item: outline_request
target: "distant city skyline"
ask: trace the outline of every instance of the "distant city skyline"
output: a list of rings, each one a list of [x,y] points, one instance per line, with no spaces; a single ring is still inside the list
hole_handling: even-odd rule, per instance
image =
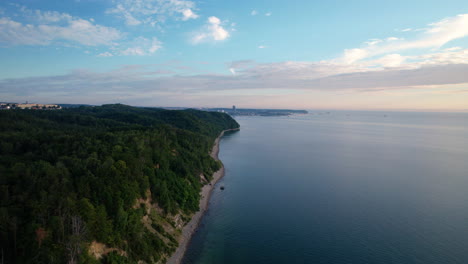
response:
[[[71,0],[67,1],[47,0],[5,0],[0,6],[0,102],[26,102],[48,104],[99,104],[120,103],[138,106],[185,107],[216,107],[259,108],[388,110],[468,111],[468,6],[465,1],[352,1],[240,1],[134,0]]]

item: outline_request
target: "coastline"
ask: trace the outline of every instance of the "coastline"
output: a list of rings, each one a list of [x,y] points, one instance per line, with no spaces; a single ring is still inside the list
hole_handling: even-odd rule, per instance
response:
[[[192,217],[190,221],[182,228],[182,234],[179,242],[179,246],[169,259],[167,260],[166,264],[180,264],[184,256],[192,236],[197,229],[201,219],[208,207],[209,200],[216,183],[224,176],[225,172],[224,166],[225,165],[221,164],[221,168],[213,174],[213,178],[210,184],[203,185],[201,192],[201,197],[199,205],[200,210],[195,213]],[[212,158],[218,161],[219,147],[219,143],[225,132],[239,130],[239,128],[235,129],[230,129],[222,131],[215,141],[210,154]]]

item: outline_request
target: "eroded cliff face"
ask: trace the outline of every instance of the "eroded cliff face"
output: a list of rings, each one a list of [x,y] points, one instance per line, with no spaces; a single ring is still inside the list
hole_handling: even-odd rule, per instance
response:
[[[145,193],[146,198],[141,197],[136,200],[133,209],[144,209],[145,213],[141,220],[141,221],[146,229],[146,231],[156,235],[170,248],[170,252],[162,255],[161,259],[154,263],[165,263],[172,253],[177,248],[178,244],[182,237],[182,229],[187,223],[191,219],[191,215],[186,215],[180,212],[174,215],[164,213],[164,211],[157,203],[153,201],[151,191],[149,188]],[[127,252],[122,249],[111,247],[103,243],[96,241],[92,241],[88,249],[88,254],[97,260],[100,260],[107,255],[114,252],[123,257],[128,257]],[[138,260],[138,263],[147,263],[142,260]]]
[[[92,241],[90,245],[89,244],[88,252],[91,256],[98,260],[102,259],[103,257],[112,252],[116,252],[119,256],[128,257],[127,253],[121,249],[108,247],[108,246],[102,243],[100,243],[96,241]]]

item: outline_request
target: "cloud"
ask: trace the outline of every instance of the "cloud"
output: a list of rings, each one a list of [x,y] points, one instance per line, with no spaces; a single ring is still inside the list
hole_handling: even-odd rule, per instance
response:
[[[122,44],[118,46],[112,48],[113,53],[106,52],[106,54],[128,56],[141,56],[152,55],[157,51],[162,48],[162,42],[155,37],[150,39],[143,37],[138,37],[130,41]]]
[[[468,49],[460,50],[462,49],[450,49],[442,51],[433,53],[429,53],[416,56],[407,56],[405,57],[413,63],[408,63],[407,67],[414,68],[420,67],[428,65],[438,65],[461,64],[468,64]]]
[[[255,10],[252,10],[250,13],[251,16],[255,16],[259,14],[259,11]],[[267,12],[263,15],[267,16],[271,16],[272,14],[272,12]]]
[[[140,47],[133,47],[120,51],[120,54],[128,56],[136,56],[134,55],[141,56],[146,55],[146,52]]]
[[[199,94],[209,94],[213,92],[228,91],[232,92],[250,90],[272,90],[333,91],[348,90],[357,91],[406,89],[417,87],[429,87],[468,83],[468,50],[462,50],[449,55],[445,53],[425,55],[426,59],[435,62],[431,64],[420,63],[417,68],[368,68],[328,62],[294,62],[260,63],[253,61],[239,61],[228,64],[229,74],[179,74],[167,70],[168,66],[161,65],[162,69],[154,70],[147,70],[151,66],[139,65],[134,65],[108,72],[94,72],[87,70],[77,70],[65,75],[44,77],[22,78],[0,80],[0,92],[6,99],[14,99],[26,96],[37,97],[51,96],[54,101],[64,100],[68,97],[83,94],[90,98],[104,102],[110,96],[118,96],[144,99],[153,96],[160,98],[164,96]],[[404,62],[397,56],[391,56],[386,58],[389,64]],[[465,64],[454,64],[448,62],[456,62],[456,57]]]
[[[356,48],[354,49],[347,49],[344,51],[344,55],[342,61],[347,64],[351,64],[355,62],[359,61],[365,58],[369,57],[369,51],[365,49]]]
[[[382,40],[380,39],[371,39],[368,41],[364,43],[367,44],[369,46],[371,46],[376,45],[382,42]]]
[[[69,21],[73,19],[74,18],[70,15],[66,13],[62,13],[54,11],[47,11],[35,10],[33,15],[36,15],[36,19],[40,22],[49,23],[53,23],[63,21]],[[27,9],[22,9],[25,10]]]
[[[444,51],[457,51],[463,49],[460,47],[454,47],[450,48],[444,49]]]
[[[162,47],[162,42],[155,37],[151,38],[139,37],[129,40],[125,34],[114,28],[104,26],[95,24],[93,19],[88,20],[72,16],[66,13],[61,13],[53,11],[48,11],[32,10],[20,6],[19,9],[23,19],[33,23],[28,24],[15,21],[7,17],[0,17],[0,43],[4,43],[6,46],[23,45],[57,45],[70,46],[70,44],[81,46],[107,46],[109,50],[103,51],[96,56],[101,57],[110,57],[118,55],[127,56],[141,56],[153,54]]]
[[[119,16],[124,19],[126,24],[131,26],[135,26],[141,24],[142,22],[134,17],[130,11],[121,4],[119,4],[115,7],[107,10],[106,13],[111,14],[115,14]]]
[[[335,60],[316,62],[299,62],[295,61],[276,63],[256,63],[252,61],[240,61],[231,63],[228,67],[235,70],[237,80],[244,80],[244,86],[252,88],[266,87],[280,89],[289,87],[293,89],[316,89],[320,90],[335,89],[389,89],[397,87],[402,88],[414,86],[437,85],[468,83],[468,49],[451,49],[442,51],[411,56],[403,56],[399,54],[389,54],[382,57],[357,64],[343,63]]]
[[[344,51],[344,54],[341,60],[346,63],[354,63],[365,59],[384,54],[395,53],[403,51],[418,49],[437,49],[454,40],[468,36],[468,14],[463,14],[448,18],[429,24],[427,28],[421,31],[417,37],[409,40],[393,37],[388,38],[384,40],[377,39],[366,43],[366,46],[361,48],[348,49]]]
[[[214,16],[210,16],[212,17],[209,17],[206,25],[200,30],[194,33],[192,39],[192,43],[197,44],[204,42],[213,41],[221,41],[225,40],[230,37],[230,35],[228,31],[221,26],[222,23],[220,19]]]
[[[172,19],[186,21],[191,19],[195,19],[200,16],[193,11],[196,9],[195,3],[191,1],[179,0],[115,0],[116,5],[112,8],[106,10],[106,14],[113,14],[124,20],[127,25],[132,26],[143,24],[148,24],[153,26],[159,23],[165,22],[168,18]]]
[[[267,48],[267,46],[261,45],[258,46],[259,49],[263,49]]]
[[[183,13],[183,18],[181,19],[185,21],[191,19],[195,19],[199,17],[198,15],[194,13],[191,9],[185,9],[184,11],[183,9],[182,15]]]
[[[390,54],[383,57],[373,61],[374,64],[380,65],[386,68],[397,67],[401,66],[405,61],[407,59],[399,54]]]
[[[356,93],[372,91],[379,92],[389,92],[397,90],[444,91],[448,86],[456,85],[465,90],[468,85],[468,49],[461,47],[440,48],[450,40],[457,39],[465,36],[463,14],[434,23],[413,38],[393,36],[386,38],[368,40],[363,48],[347,49],[342,57],[325,61],[292,61],[261,63],[250,60],[237,61],[226,63],[224,74],[202,74],[177,62],[172,62],[158,65],[156,69],[147,69],[154,66],[135,65],[107,72],[95,72],[88,70],[78,69],[64,75],[0,80],[0,94],[8,100],[21,101],[26,97],[43,98],[48,101],[67,102],[72,98],[83,103],[106,103],[119,97],[119,102],[148,102],[153,105],[160,103],[175,102],[179,105],[197,98],[202,102],[206,96],[258,94],[277,95],[281,93],[295,92],[300,95],[314,91],[334,93]],[[127,42],[111,46],[110,51],[99,54],[100,57],[113,56],[138,56],[155,54],[163,45],[157,38],[146,38],[140,37]],[[194,43],[226,40],[230,33],[223,28],[223,23],[218,17],[209,17],[205,26],[194,34]],[[407,55],[408,46],[428,49],[415,55]],[[68,26],[69,21],[65,17],[60,20]],[[3,29],[0,33],[0,40],[3,33]],[[27,27],[27,23],[20,26]]]
[[[44,45],[57,44],[65,42],[69,42],[86,46],[102,46],[100,45],[110,46],[114,45],[116,41],[123,38],[124,34],[117,29],[96,24],[93,21],[71,16],[65,13],[35,11],[22,8],[23,14],[36,23],[32,24],[27,24],[16,21],[8,17],[0,17],[0,42],[9,46],[14,45]]]
[[[103,52],[105,53],[101,53],[96,56],[100,57],[111,57],[114,55],[112,53],[108,52]]]

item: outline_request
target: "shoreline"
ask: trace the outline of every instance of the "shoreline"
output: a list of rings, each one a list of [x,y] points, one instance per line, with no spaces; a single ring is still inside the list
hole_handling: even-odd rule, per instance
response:
[[[208,204],[213,190],[217,182],[224,176],[225,172],[224,166],[225,165],[221,164],[221,168],[213,174],[213,178],[210,183],[203,186],[201,192],[201,197],[199,205],[199,210],[194,214],[189,222],[182,228],[182,232],[178,247],[167,261],[166,264],[180,264],[184,256],[191,238],[197,229],[201,219],[208,208]],[[225,132],[239,130],[241,128],[224,130],[220,134],[216,139],[212,148],[210,155],[213,158],[217,161],[219,160],[218,156],[219,152],[219,143]]]

